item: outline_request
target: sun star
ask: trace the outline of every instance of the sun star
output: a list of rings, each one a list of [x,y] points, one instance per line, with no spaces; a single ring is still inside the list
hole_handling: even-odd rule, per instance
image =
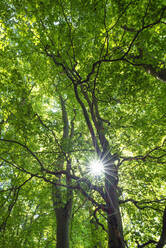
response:
[[[99,176],[103,174],[104,170],[104,166],[102,162],[102,161],[95,159],[96,160],[92,160],[89,165],[90,173],[91,174],[94,176]]]

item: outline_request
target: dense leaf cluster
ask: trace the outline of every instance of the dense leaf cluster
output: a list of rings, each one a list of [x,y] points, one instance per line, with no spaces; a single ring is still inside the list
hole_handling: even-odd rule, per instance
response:
[[[151,1],[105,0],[101,1],[65,0],[48,1],[44,0],[6,0],[1,2],[0,19],[0,137],[0,247],[50,247],[64,248],[73,247],[77,248],[106,247],[108,242],[109,248],[132,247],[150,247],[163,248],[166,242],[166,215],[164,211],[166,203],[166,82],[165,30],[166,18],[166,2],[162,0]],[[104,159],[106,172],[104,177],[92,177],[88,171],[88,163],[95,156]],[[63,247],[58,245],[60,241],[58,213],[67,216],[63,228],[69,227],[70,232],[66,231],[70,243]]]

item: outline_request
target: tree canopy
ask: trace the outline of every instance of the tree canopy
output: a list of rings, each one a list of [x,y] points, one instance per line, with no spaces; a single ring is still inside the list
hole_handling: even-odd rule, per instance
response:
[[[160,0],[130,0],[58,0],[52,1],[40,0],[1,0],[0,25],[0,141],[0,247],[17,248],[27,247],[70,248],[99,248],[150,247],[163,248],[166,243],[166,80],[166,28],[166,0]],[[102,160],[104,167],[102,174],[95,175],[91,173],[90,164],[94,159],[97,166]]]

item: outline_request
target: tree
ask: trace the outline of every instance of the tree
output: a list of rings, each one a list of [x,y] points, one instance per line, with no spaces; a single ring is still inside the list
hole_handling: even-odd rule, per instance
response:
[[[58,248],[65,247],[69,247],[69,231],[70,223],[72,208],[72,196],[73,194],[71,189],[70,188],[71,178],[67,175],[70,174],[71,167],[71,163],[70,154],[66,154],[65,150],[67,150],[66,145],[68,149],[68,145],[72,143],[72,139],[74,132],[74,119],[72,120],[70,134],[69,133],[69,124],[68,117],[65,105],[65,101],[63,100],[62,96],[60,96],[60,100],[62,111],[63,130],[63,134],[61,148],[63,154],[60,154],[59,158],[56,161],[55,172],[56,174],[57,169],[57,165],[59,170],[63,170],[65,157],[66,159],[66,164],[67,162],[66,169],[66,186],[70,186],[66,190],[65,195],[61,192],[61,188],[58,188],[57,185],[62,183],[62,176],[60,173],[57,180],[55,180],[55,184],[53,184],[53,202],[56,215],[57,229],[57,243],[56,247]]]
[[[160,0],[154,2],[150,1],[73,1],[57,1],[53,2],[45,1],[9,1],[3,2],[1,13],[1,29],[2,33],[1,44],[1,53],[6,59],[2,58],[2,100],[7,96],[9,100],[3,106],[1,125],[2,167],[5,172],[4,165],[15,170],[9,177],[13,177],[18,169],[25,178],[20,182],[23,186],[34,178],[47,182],[53,185],[55,196],[53,198],[56,215],[56,225],[61,222],[62,218],[58,219],[65,208],[61,206],[65,194],[66,204],[72,199],[68,196],[73,192],[79,196],[79,191],[94,207],[94,220],[108,235],[108,247],[118,248],[137,245],[139,247],[164,247],[166,240],[165,207],[165,112],[166,88],[165,53],[165,2]],[[90,154],[95,153],[98,159],[103,160],[105,167],[105,175],[103,180],[93,182],[85,175],[86,167],[82,165],[84,158]],[[6,225],[16,201],[19,192],[15,192],[14,188],[19,189],[14,179],[14,184],[10,182],[11,186],[7,191],[12,192],[12,203],[8,200],[8,209],[2,223]],[[75,128],[72,137],[67,131],[69,124],[67,118],[71,120],[71,131],[73,119]],[[99,214],[103,215],[107,220],[107,229],[105,221]],[[68,106],[63,104],[66,97]],[[6,61],[12,66],[8,68]],[[59,117],[62,110],[62,119]],[[65,192],[60,194],[64,187]],[[12,82],[17,82],[16,87]],[[4,86],[7,81],[8,87]],[[61,99],[59,104],[59,94]],[[160,225],[160,234],[158,231]]]

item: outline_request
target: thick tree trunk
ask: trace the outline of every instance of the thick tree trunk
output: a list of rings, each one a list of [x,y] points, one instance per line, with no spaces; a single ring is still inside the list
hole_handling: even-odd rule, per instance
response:
[[[67,196],[66,203],[63,203],[66,201],[64,201],[60,191],[60,188],[58,188],[55,186],[53,186],[53,205],[56,217],[56,248],[69,248],[69,242],[70,228],[70,224],[72,208],[72,192],[71,195],[67,194]],[[66,193],[70,193],[70,190],[67,189],[69,192]]]
[[[69,236],[70,220],[71,210],[71,206],[69,207],[70,206],[62,208],[58,208],[54,211],[56,211],[56,220],[57,226],[56,237],[57,239],[56,248],[69,248]]]
[[[116,168],[114,164],[112,163],[111,162],[109,167],[107,163],[107,166],[105,176],[105,188],[107,199],[108,214],[107,218],[108,224],[108,231],[109,237],[108,244],[108,248],[124,248],[125,246],[123,235],[123,230],[121,217],[119,205],[119,201],[117,189],[118,177]]]
[[[108,230],[109,236],[108,247],[111,248],[124,248],[125,246],[123,238],[123,232],[121,218],[119,207],[117,194],[113,188],[111,189],[109,189],[109,193],[111,196],[108,206],[109,207],[107,221],[108,219]]]

